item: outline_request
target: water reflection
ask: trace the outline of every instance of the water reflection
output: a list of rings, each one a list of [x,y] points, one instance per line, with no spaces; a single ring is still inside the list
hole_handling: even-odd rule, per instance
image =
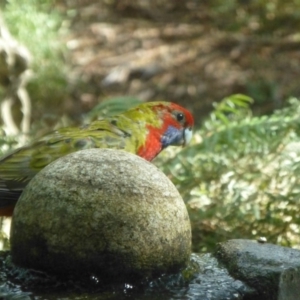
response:
[[[165,274],[154,280],[148,280],[133,284],[131,283],[105,284],[100,281],[98,277],[93,275],[86,278],[74,279],[70,278],[62,280],[42,272],[31,270],[27,270],[14,266],[11,261],[10,253],[2,251],[0,254],[0,298],[6,300],[11,300],[15,299],[22,300],[55,300],[59,299],[64,300],[128,300],[174,300],[176,299],[185,300],[211,299],[218,300],[226,299],[231,300],[243,299],[245,294],[249,295],[252,291],[245,284],[230,277],[226,269],[219,265],[218,261],[210,254],[192,254],[188,266],[180,273],[168,275]]]

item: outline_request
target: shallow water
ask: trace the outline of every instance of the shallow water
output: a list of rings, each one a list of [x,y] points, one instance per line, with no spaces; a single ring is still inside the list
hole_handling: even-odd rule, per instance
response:
[[[62,280],[44,273],[15,267],[11,262],[10,256],[9,252],[0,252],[1,269],[0,270],[0,298],[6,300],[55,300],[59,299],[64,300],[118,300],[127,299],[150,300],[162,300],[189,299],[213,300],[222,299],[233,300],[242,299],[245,294],[254,292],[241,282],[230,277],[226,269],[219,265],[216,259],[211,254],[192,254],[188,266],[181,272],[177,274],[167,275],[163,275],[154,280],[136,283],[134,285],[129,283],[107,284],[103,284],[94,276],[87,278],[72,280],[74,279]]]

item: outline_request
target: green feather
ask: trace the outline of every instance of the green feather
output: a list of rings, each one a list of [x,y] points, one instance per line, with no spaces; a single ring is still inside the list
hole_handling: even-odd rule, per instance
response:
[[[137,153],[138,148],[145,144],[147,133],[146,123],[156,128],[161,126],[162,121],[157,114],[152,110],[152,106],[160,103],[166,105],[170,104],[166,102],[152,102],[139,105],[138,107],[127,111],[119,115],[111,117],[101,120],[97,120],[88,125],[85,125],[79,128],[62,128],[45,136],[29,145],[18,149],[4,157],[0,161],[0,188],[4,185],[13,187],[15,182],[17,188],[21,182],[25,183],[31,180],[34,175],[47,165],[60,157],[76,151],[92,148],[107,148],[122,149],[128,152]]]

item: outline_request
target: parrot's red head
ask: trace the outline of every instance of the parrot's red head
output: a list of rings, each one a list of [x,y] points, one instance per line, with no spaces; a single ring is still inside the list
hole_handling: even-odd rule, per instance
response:
[[[149,130],[144,143],[139,149],[137,154],[142,157],[150,161],[156,156],[165,148],[171,145],[180,146],[180,145],[184,146],[189,143],[192,137],[192,131],[194,124],[194,120],[192,114],[186,109],[174,103],[168,102],[149,102],[144,104],[147,108],[144,112],[149,115],[146,127]],[[146,112],[148,108],[152,112]],[[140,106],[141,110],[145,109],[141,106]]]

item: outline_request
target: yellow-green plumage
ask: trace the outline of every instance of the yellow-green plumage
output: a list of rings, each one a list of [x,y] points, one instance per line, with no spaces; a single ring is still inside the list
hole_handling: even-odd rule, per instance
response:
[[[191,114],[183,108],[173,103],[167,102],[149,102],[140,105],[119,115],[95,121],[88,125],[85,125],[79,128],[62,128],[45,136],[29,145],[18,149],[4,157],[0,159],[0,216],[1,214],[1,208],[13,202],[15,203],[20,193],[34,175],[47,165],[60,157],[76,151],[91,148],[108,148],[121,149],[138,155],[150,161],[164,148],[170,145],[184,145],[189,139],[193,124],[193,119]]]
[[[79,128],[74,127],[62,128],[45,136],[32,144],[18,149],[12,153],[0,160],[0,178],[4,178],[10,180],[26,181],[47,165],[60,157],[76,151],[91,148],[109,148],[122,149],[132,153],[136,153],[137,149],[145,143],[147,129],[145,125],[151,116],[155,126],[160,126],[160,120],[153,119],[153,112],[147,107],[142,107],[141,111],[131,110],[117,116],[95,121],[88,125],[85,125]]]

